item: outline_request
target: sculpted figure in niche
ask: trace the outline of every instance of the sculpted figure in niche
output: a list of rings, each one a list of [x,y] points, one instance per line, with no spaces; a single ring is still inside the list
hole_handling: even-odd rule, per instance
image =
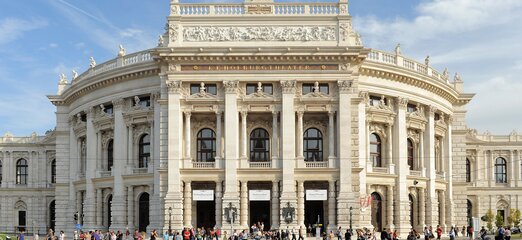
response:
[[[103,104],[101,104],[99,105],[100,109],[100,113],[103,114],[105,113],[105,108]]]
[[[135,106],[139,106],[140,104],[140,98],[138,96],[134,96],[134,100]]]
[[[158,44],[158,46],[163,46],[164,44],[164,40],[163,35],[159,35]]]

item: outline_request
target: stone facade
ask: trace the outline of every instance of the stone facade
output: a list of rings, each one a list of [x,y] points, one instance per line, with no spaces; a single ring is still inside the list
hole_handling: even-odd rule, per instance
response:
[[[171,1],[166,33],[160,37],[157,48],[127,55],[122,46],[117,58],[97,65],[92,58],[90,69],[70,81],[61,75],[57,94],[48,97],[56,107],[57,128],[44,137],[16,138],[6,135],[0,145],[3,178],[0,199],[1,216],[13,214],[11,220],[1,219],[0,230],[8,231],[18,225],[14,216],[23,209],[27,211],[27,223],[36,222],[40,231],[51,226],[50,201],[56,204],[55,229],[72,232],[79,223],[84,229],[151,230],[197,226],[243,229],[256,222],[263,222],[266,228],[299,228],[320,222],[325,229],[364,227],[372,229],[394,228],[404,236],[412,226],[419,229],[426,225],[467,225],[469,200],[473,217],[481,217],[488,208],[506,210],[520,207],[522,137],[514,133],[509,136],[480,135],[466,127],[466,105],[474,95],[462,92],[462,80],[457,74],[451,82],[446,71],[440,73],[431,67],[428,60],[422,63],[403,57],[399,48],[393,53],[367,49],[352,27],[346,0],[336,3],[263,3],[192,5]],[[15,161],[19,159],[29,160],[29,180],[27,184],[15,184]],[[56,160],[56,181],[52,184],[41,184],[50,177],[48,162],[51,158]],[[495,161],[500,157],[506,161],[506,178],[495,174]],[[468,184],[466,161],[470,161]],[[506,194],[495,195],[500,190]]]

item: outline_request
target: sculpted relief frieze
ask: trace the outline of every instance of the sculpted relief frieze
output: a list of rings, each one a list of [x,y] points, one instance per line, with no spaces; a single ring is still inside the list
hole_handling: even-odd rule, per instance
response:
[[[192,27],[184,27],[183,32],[183,40],[187,42],[213,42],[236,41],[333,41],[337,40],[336,30],[336,26],[272,26],[250,27],[222,26],[196,26]]]

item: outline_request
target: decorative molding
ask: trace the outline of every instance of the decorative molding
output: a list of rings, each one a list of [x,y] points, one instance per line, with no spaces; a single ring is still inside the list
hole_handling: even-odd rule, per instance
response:
[[[400,97],[399,96],[396,100],[396,104],[401,108],[406,108],[409,100],[408,98]]]
[[[292,80],[286,80],[284,81],[280,81],[282,93],[286,93],[288,94],[295,93],[296,87],[296,82]]]
[[[223,85],[225,89],[225,93],[237,93],[238,87],[238,81],[223,81]]]
[[[179,30],[179,26],[176,24],[170,23],[166,26],[168,26],[168,30],[169,42],[173,43],[174,41],[175,43],[178,37]]]
[[[166,83],[167,88],[169,93],[178,93],[179,95],[181,88],[181,81],[177,81],[167,80]]]
[[[102,149],[106,149],[107,147],[107,145],[109,141],[110,140],[114,138],[114,132],[112,131],[105,131],[102,136]]]
[[[120,98],[116,99],[112,100],[112,102],[115,110],[116,109],[122,109],[125,103],[125,100],[123,98]]]
[[[217,42],[240,41],[333,41],[337,40],[335,26],[262,26],[256,27],[218,26],[189,26],[183,28],[183,41],[188,42]]]
[[[339,36],[342,38],[339,40],[343,41],[347,41],[349,39],[350,35],[351,32],[352,34],[352,26],[351,22],[346,22],[348,23],[341,23],[339,26],[340,31]]]
[[[14,161],[15,159],[15,161],[23,158],[24,159],[29,160],[29,152],[25,151],[15,151],[13,152],[12,153],[12,157]]]
[[[373,133],[377,133],[381,138],[381,141],[383,141],[387,138],[386,131],[386,126],[382,125],[384,124],[371,123],[369,126],[369,134]]]
[[[354,81],[344,80],[342,81],[338,81],[337,83],[339,90],[340,93],[349,93],[351,89],[353,82]]]

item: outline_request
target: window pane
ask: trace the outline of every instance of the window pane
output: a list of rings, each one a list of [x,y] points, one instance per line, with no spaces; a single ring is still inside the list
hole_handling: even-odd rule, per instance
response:
[[[192,95],[198,93],[199,93],[199,91],[200,85],[196,84],[191,84],[190,87],[190,94]]]
[[[247,84],[246,91],[247,96],[248,94],[252,94],[252,93],[256,92],[256,90],[257,86],[254,84]]]
[[[320,84],[319,89],[320,92],[327,94],[329,94],[329,85],[327,84]]]
[[[273,88],[271,84],[267,85],[263,85],[264,91],[265,93],[269,94],[273,94]]]
[[[216,84],[207,84],[209,85],[205,85],[206,89],[206,92],[210,94],[217,95],[217,88]]]

